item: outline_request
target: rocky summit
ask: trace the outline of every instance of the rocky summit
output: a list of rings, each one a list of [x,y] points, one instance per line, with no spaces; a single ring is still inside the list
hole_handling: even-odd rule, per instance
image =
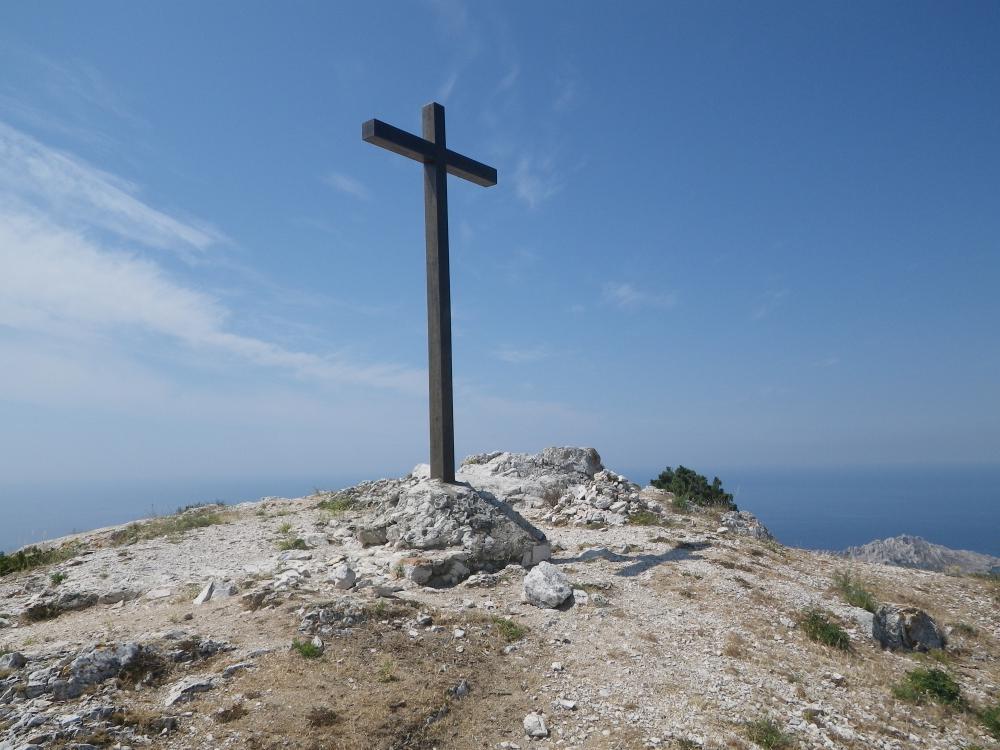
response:
[[[595,449],[556,447],[534,454],[498,452],[470,456],[461,466],[455,486],[432,481],[423,465],[408,475],[296,499],[268,498],[238,505],[194,507],[172,515],[55,540],[17,557],[16,570],[0,578],[0,750],[40,748],[362,748],[366,750],[506,748],[865,748],[991,748],[1000,743],[1000,584],[995,577],[907,569],[785,547],[747,510],[696,508],[607,469]]]

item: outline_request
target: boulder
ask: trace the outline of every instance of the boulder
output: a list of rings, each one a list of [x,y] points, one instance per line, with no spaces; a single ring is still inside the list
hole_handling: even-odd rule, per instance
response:
[[[211,600],[215,590],[215,582],[213,580],[208,582],[193,601],[194,605],[201,605]]]
[[[435,551],[450,551],[446,563],[461,581],[472,572],[498,570],[511,563],[530,565],[548,557],[549,548],[545,535],[507,505],[489,494],[466,486],[446,484],[435,480],[427,480],[388,489],[381,504],[372,503],[374,512],[359,535],[360,541],[371,543],[382,539],[399,549],[420,550],[440,562],[441,558]]]
[[[348,590],[354,586],[357,578],[355,571],[349,566],[345,564],[341,564],[334,568],[329,577],[329,581],[334,584],[335,588],[341,590]]]
[[[875,613],[872,626],[872,635],[882,646],[893,650],[924,651],[944,648],[946,642],[943,634],[935,621],[924,611],[914,607],[908,607],[889,604],[882,604]]]
[[[25,666],[27,661],[23,654],[16,652],[12,652],[0,655],[0,670],[18,670]]]
[[[572,589],[566,575],[555,566],[547,562],[541,562],[528,573],[524,580],[524,593],[526,601],[537,607],[546,608],[557,608],[572,596]]]
[[[549,737],[549,730],[542,715],[534,712],[525,716],[523,720],[523,729],[527,737],[534,739],[541,739]]]
[[[726,530],[740,536],[745,536],[764,541],[774,541],[774,537],[768,529],[752,513],[745,511],[730,511],[722,514],[720,532]]]

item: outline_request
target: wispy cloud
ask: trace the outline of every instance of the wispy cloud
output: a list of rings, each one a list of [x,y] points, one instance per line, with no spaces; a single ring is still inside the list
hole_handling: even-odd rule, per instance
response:
[[[204,223],[179,219],[152,208],[137,198],[138,188],[133,184],[97,169],[69,155],[45,146],[36,140],[0,121],[0,199],[9,207],[15,204],[28,205],[45,214],[60,216],[63,220],[96,226],[149,247],[187,251],[201,251],[225,239],[221,232]]]
[[[762,293],[752,311],[751,316],[753,320],[760,320],[769,316],[782,305],[785,299],[789,294],[789,290],[784,288],[768,290]]]
[[[642,290],[627,282],[607,282],[602,289],[602,297],[604,301],[620,308],[633,310],[646,307],[659,308],[667,308],[675,306],[677,302],[676,294],[670,293],[654,293]]]
[[[340,172],[332,172],[322,179],[326,184],[343,193],[362,200],[370,200],[372,196],[371,191],[362,183],[356,179],[350,176]]]
[[[555,174],[554,165],[551,159],[530,159],[523,156],[518,162],[514,172],[513,179],[517,196],[532,209],[535,209],[558,193],[563,187],[561,179]]]
[[[514,87],[519,77],[520,71],[520,66],[517,64],[513,64],[508,73],[503,76],[497,87],[497,93],[508,91]]]
[[[497,349],[492,353],[494,357],[502,361],[513,364],[520,364],[542,360],[551,356],[551,352],[548,347],[540,345],[529,347],[521,347],[507,346]]]
[[[440,102],[447,103],[459,79],[459,73],[457,70],[453,70],[448,76],[437,92],[437,100]]]
[[[283,369],[290,374],[319,381],[349,383],[421,392],[424,375],[421,370],[393,364],[366,364],[348,356],[297,351],[239,331],[235,313],[214,296],[178,281],[159,263],[142,253],[143,247],[205,250],[221,239],[221,234],[154,209],[133,196],[137,188],[68,155],[52,150],[5,124],[0,126],[0,212],[0,328],[72,340],[82,336],[114,337],[123,333],[160,337],[193,350],[206,350],[256,365]],[[104,241],[107,232],[114,240]]]

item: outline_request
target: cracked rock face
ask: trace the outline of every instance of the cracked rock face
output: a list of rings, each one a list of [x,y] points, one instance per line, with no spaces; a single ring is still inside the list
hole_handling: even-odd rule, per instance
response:
[[[366,546],[388,543],[401,550],[412,550],[417,553],[400,562],[406,576],[425,585],[438,586],[454,585],[474,572],[499,570],[509,564],[519,564],[528,567],[548,558],[551,553],[545,535],[515,511],[489,493],[460,485],[449,485],[433,480],[420,480],[408,485],[403,480],[394,487],[388,487],[380,502],[366,501],[374,510],[356,536]]]
[[[752,513],[745,511],[730,511],[721,516],[721,525],[733,533],[740,536],[746,536],[763,541],[774,540],[773,534]]]

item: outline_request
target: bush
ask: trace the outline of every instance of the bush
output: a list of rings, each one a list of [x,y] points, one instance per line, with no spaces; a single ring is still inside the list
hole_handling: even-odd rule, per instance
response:
[[[850,649],[850,639],[846,632],[837,624],[829,619],[828,614],[819,609],[811,609],[806,611],[800,620],[800,625],[807,637],[812,640],[834,648],[846,651]]]
[[[13,573],[29,570],[39,567],[64,561],[73,557],[80,553],[81,549],[78,545],[68,544],[61,547],[49,549],[42,549],[33,546],[18,551],[8,556],[0,551],[0,577]]]
[[[492,621],[497,627],[499,633],[503,639],[509,642],[514,642],[523,638],[527,634],[527,629],[519,624],[509,619],[498,617],[494,617]]]
[[[866,588],[861,580],[854,577],[850,571],[838,571],[834,573],[833,580],[834,585],[848,603],[852,605],[866,610],[874,614],[878,607],[878,602],[873,593]]]
[[[316,659],[322,656],[323,652],[323,649],[315,645],[310,640],[305,640],[301,641],[297,640],[293,640],[292,649],[299,653],[303,657],[309,659]]]
[[[960,688],[957,682],[943,670],[935,669],[918,668],[907,673],[902,682],[893,687],[893,694],[899,699],[914,703],[923,703],[929,700],[946,705],[955,705],[961,702]]]
[[[783,748],[789,748],[793,745],[791,738],[781,730],[780,726],[771,718],[751,721],[746,724],[746,733],[749,740],[760,747],[769,750],[779,750]]]
[[[723,490],[720,479],[716,476],[710,485],[705,476],[679,465],[676,470],[668,466],[659,476],[651,481],[652,486],[671,492],[678,498],[682,498],[684,503],[697,506],[722,506],[727,509],[735,510],[737,506],[733,501],[733,496]]]
[[[664,526],[669,525],[666,520],[658,514],[650,511],[640,511],[629,516],[628,522],[633,525],[648,526]]]
[[[995,739],[1000,740],[1000,702],[997,705],[991,708],[980,711],[979,716],[980,720],[986,728]]]
[[[352,501],[349,496],[340,494],[332,494],[317,504],[316,508],[322,510],[335,514],[343,513],[352,507]]]

